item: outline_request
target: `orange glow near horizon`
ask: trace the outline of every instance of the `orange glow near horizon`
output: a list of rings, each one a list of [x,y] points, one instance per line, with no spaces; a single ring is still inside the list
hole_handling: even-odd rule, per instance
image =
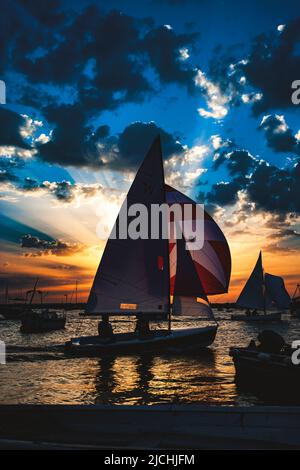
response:
[[[3,301],[6,283],[8,282],[10,297],[19,296],[21,290],[25,291],[31,289],[35,278],[39,277],[38,289],[45,292],[44,302],[56,302],[75,301],[75,283],[78,282],[78,301],[86,302],[91,286],[105,246],[105,242],[98,242],[95,236],[96,243],[85,246],[77,252],[67,256],[49,254],[41,256],[25,256],[21,248],[11,244],[8,249],[0,254],[3,263],[0,275],[1,284],[0,301]],[[260,250],[263,252],[263,264],[265,271],[283,277],[289,294],[292,295],[299,280],[300,252],[292,249],[277,249],[273,250],[266,245],[270,233],[264,229],[261,219],[247,220],[247,227],[237,231],[236,227],[228,229],[222,227],[230,246],[232,261],[232,271],[229,292],[221,295],[210,296],[209,300],[214,303],[231,302],[235,301],[254,267]],[[78,234],[78,241],[85,240],[86,228],[82,234]]]

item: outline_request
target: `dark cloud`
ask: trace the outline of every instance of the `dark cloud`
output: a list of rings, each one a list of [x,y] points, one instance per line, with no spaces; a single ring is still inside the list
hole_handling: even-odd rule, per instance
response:
[[[298,238],[300,237],[300,233],[293,229],[289,228],[284,228],[273,234],[268,237],[271,238]]]
[[[247,63],[244,67],[245,74],[251,85],[260,90],[263,94],[263,98],[254,105],[254,112],[260,113],[268,109],[292,107],[291,96],[291,84],[298,76],[300,68],[300,54],[297,48],[300,43],[300,17],[286,25],[281,33],[274,37],[274,34],[270,35],[262,35],[257,38],[254,44]]]
[[[7,170],[2,170],[0,167],[0,183],[3,182],[11,182],[18,181],[18,177],[11,172]]]
[[[240,174],[241,175],[245,175],[256,166],[256,159],[246,150],[234,150],[230,152],[226,150],[220,153],[218,157],[214,159],[213,165],[213,169],[217,170],[219,167],[225,163],[229,171],[229,174],[232,176]]]
[[[180,60],[180,49],[193,44],[198,35],[196,34],[176,34],[173,29],[162,25],[161,27],[154,29],[147,34],[144,41],[145,49],[149,55],[151,63],[157,72],[160,78],[164,82],[176,82],[191,85],[193,77],[195,76],[195,71],[185,65],[185,61]]]
[[[211,189],[205,196],[208,203],[222,206],[232,204],[237,201],[238,191],[243,190],[246,194],[249,201],[255,204],[255,209],[266,211],[277,214],[286,214],[290,212],[296,214],[300,214],[300,160],[291,168],[281,169],[262,160],[251,160],[251,173],[248,175],[249,165],[244,164],[245,152],[231,152],[222,160],[222,164],[231,169],[231,174],[236,175],[229,183],[223,182],[213,185]],[[232,168],[231,159],[234,155],[234,170],[232,173]],[[203,194],[199,195],[203,198]]]
[[[236,106],[241,105],[241,95],[246,91],[240,80],[244,75],[242,68],[242,63],[238,61],[238,56],[243,53],[243,49],[242,45],[238,44],[229,47],[225,49],[220,45],[214,48],[212,57],[209,63],[208,77],[219,86],[221,91],[226,95],[231,105]]]
[[[59,201],[69,203],[73,201],[78,197],[82,198],[87,199],[96,195],[103,190],[102,186],[98,184],[92,184],[72,183],[68,181],[64,181],[50,182],[46,181],[42,182],[38,182],[37,180],[27,177],[24,181],[23,185],[17,185],[18,190],[28,192],[28,193],[32,192],[43,191],[47,194],[51,194],[53,196]]]
[[[125,128],[123,132],[119,135],[118,144],[121,160],[116,163],[127,167],[135,167],[141,162],[155,137],[160,134],[164,157],[167,158],[173,154],[180,155],[184,150],[182,145],[178,142],[176,140],[173,135],[165,131],[154,123],[146,123],[138,122],[132,124]]]
[[[164,3],[168,4],[172,6],[187,6],[191,4],[195,4],[200,5],[206,1],[207,0],[152,0],[151,4],[152,3],[155,4],[159,4]]]
[[[20,128],[25,125],[25,118],[13,111],[0,107],[0,145],[5,146],[15,146],[27,149],[31,147],[25,142],[20,133]]]
[[[22,159],[17,157],[0,157],[0,182],[15,182],[19,180],[17,176],[14,172],[15,169],[22,168],[24,167],[24,163]]]
[[[28,234],[21,237],[21,247],[26,248],[32,250],[38,250],[33,252],[26,252],[25,256],[36,256],[51,255],[49,254],[60,256],[69,256],[75,253],[83,250],[83,245],[78,243],[71,243],[58,240],[48,241],[50,240],[44,240],[30,234]]]
[[[291,86],[293,81],[298,78],[300,67],[300,16],[285,26],[282,32],[276,31],[259,35],[253,42],[249,54],[240,54],[241,46],[232,47],[226,50],[220,47],[215,51],[216,53],[210,65],[210,76],[230,98],[232,105],[239,105],[242,101],[242,94],[249,93],[248,98],[253,104],[253,111],[257,115],[267,110],[279,108],[283,109],[294,106],[291,99],[292,91]],[[253,90],[262,94],[261,99],[254,99]],[[240,81],[243,76],[246,82]]]
[[[34,0],[18,0],[18,3],[23,6],[26,11],[34,18],[40,22],[44,25],[51,27],[56,26],[61,23],[66,19],[66,14],[60,10],[60,4],[59,0],[44,0],[41,2],[37,2]]]
[[[49,108],[46,112],[46,117],[50,123],[54,123],[55,127],[50,141],[44,144],[38,145],[39,155],[42,159],[50,163],[56,163],[68,166],[98,166],[102,164],[101,159],[101,153],[97,148],[97,142],[107,133],[107,129],[103,132],[103,125],[94,132],[90,126],[86,125],[86,117],[84,112],[80,106],[74,105],[63,105],[55,108]]]
[[[299,155],[300,151],[300,143],[293,134],[292,130],[287,126],[285,120],[283,116],[275,115],[270,115],[264,117],[259,127],[261,129],[265,132],[265,135],[268,146],[277,152],[293,152]]]
[[[247,192],[251,201],[255,202],[256,206],[261,209],[273,212],[292,212],[300,214],[300,162],[290,169],[280,169],[273,165],[269,165],[265,162],[260,162],[253,173],[249,183],[247,183]]]
[[[48,114],[49,120],[56,120],[57,126],[54,130],[51,140],[47,143],[38,146],[40,157],[44,160],[51,163],[57,163],[68,166],[89,166],[113,168],[121,170],[132,167],[136,167],[141,162],[152,142],[157,135],[161,136],[162,144],[165,157],[175,154],[179,154],[183,152],[183,146],[177,142],[175,137],[158,126],[154,123],[144,123],[138,122],[127,126],[119,136],[109,136],[109,126],[101,126],[95,131],[84,125],[84,117],[82,111],[76,107],[72,106],[63,106]]]
[[[136,18],[117,11],[104,12],[96,5],[90,5],[81,10],[66,12],[58,0],[37,3],[33,0],[21,0],[9,3],[4,0],[7,4],[5,21],[1,19],[0,37],[5,45],[5,70],[20,73],[17,87],[20,103],[39,109],[53,130],[52,140],[47,143],[37,145],[41,158],[50,163],[78,166],[101,166],[105,160],[118,165],[115,149],[118,139],[110,136],[108,126],[92,127],[90,122],[97,122],[102,111],[115,109],[126,102],[142,102],[150,94],[156,92],[160,82],[184,84],[191,89],[195,72],[189,61],[180,60],[180,48],[192,48],[197,37],[195,33],[178,33],[166,27],[153,28],[154,21],[150,18]],[[26,145],[17,132],[22,118],[14,113],[0,118],[0,139],[15,145]],[[136,158],[129,154],[125,154],[129,164]],[[151,69],[155,70],[158,80],[153,80],[153,73],[149,73]],[[14,89],[9,96],[14,97]],[[2,44],[0,40],[0,53]]]
[[[44,46],[43,53],[22,55],[15,64],[28,78],[31,82],[37,83],[74,86],[74,94],[84,107],[94,112],[98,112],[104,109],[112,109],[125,102],[140,101],[149,93],[154,91],[153,84],[145,73],[150,64],[154,67],[162,81],[186,83],[188,85],[194,72],[179,60],[179,48],[193,44],[196,38],[196,34],[178,34],[164,27],[151,30],[153,21],[149,19],[137,19],[122,13],[115,11],[104,13],[95,5],[90,5],[70,21],[65,28],[56,35],[51,35],[52,44],[36,44],[36,49]],[[28,98],[28,92],[24,96]]]
[[[42,2],[36,2],[32,0],[22,0],[18,1],[6,0],[1,0],[0,30],[0,70],[2,78],[9,70],[22,72],[19,66],[20,60],[30,56],[43,48],[50,48],[56,35],[47,28],[54,25],[58,31],[60,13],[58,14],[56,8],[59,3],[55,0],[46,0]]]
[[[209,204],[224,205],[229,205],[233,204],[237,201],[238,195],[238,191],[242,189],[243,187],[242,181],[238,179],[234,179],[233,181],[227,182],[222,182],[212,185],[211,191],[206,195],[206,200]]]

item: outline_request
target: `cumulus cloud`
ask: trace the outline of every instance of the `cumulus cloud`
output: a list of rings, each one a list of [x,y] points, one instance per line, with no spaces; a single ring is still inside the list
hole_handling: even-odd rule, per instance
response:
[[[26,119],[22,116],[15,112],[0,106],[0,146],[4,146],[19,147],[22,149],[29,149],[30,147],[28,143],[24,140],[24,136],[21,132],[26,126]]]
[[[59,202],[68,204],[73,203],[80,205],[84,199],[87,201],[92,197],[99,196],[107,191],[112,191],[99,184],[94,184],[72,183],[69,181],[63,181],[51,182],[47,181],[39,182],[37,180],[27,177],[24,181],[23,185],[19,185],[16,189],[19,193],[26,193],[37,196],[50,194]]]
[[[89,127],[85,127],[83,114],[81,109],[71,106],[63,106],[56,110],[54,119],[58,124],[49,141],[44,144],[37,144],[40,157],[48,162],[69,166],[88,166],[112,168],[118,170],[136,168],[142,160],[155,137],[160,134],[164,156],[167,158],[174,153],[179,154],[183,152],[183,147],[174,136],[152,122],[145,123],[141,122],[132,123],[128,126],[117,136],[111,136],[109,127],[101,124],[95,132]]]
[[[195,78],[195,84],[205,93],[208,110],[203,108],[199,108],[198,111],[201,116],[205,118],[223,119],[228,113],[228,108],[229,100],[225,93],[223,94],[219,86],[208,79],[204,73],[199,69]]]
[[[74,254],[83,250],[83,245],[78,243],[71,243],[59,240],[51,240],[53,241],[44,240],[30,234],[27,234],[21,237],[21,247],[31,250],[25,253],[25,256],[39,256],[48,255],[65,256],[69,256]]]
[[[300,56],[298,48],[300,39],[300,16],[286,25],[280,25],[271,32],[262,34],[255,38],[251,46],[250,52],[247,56],[244,52],[231,47],[227,49],[219,48],[210,64],[209,76],[230,99],[232,105],[238,105],[242,102],[251,103],[254,114],[258,115],[268,110],[292,107],[291,94],[291,84],[297,78],[300,67]],[[243,55],[242,60],[237,57]]]
[[[167,183],[172,186],[179,188],[188,192],[193,188],[201,176],[206,173],[207,170],[204,166],[204,160],[210,153],[210,145],[195,145],[188,149],[187,146],[182,154],[173,156],[165,161],[165,174]]]
[[[227,182],[220,182],[212,185],[211,189],[206,195],[206,202],[213,204],[222,206],[231,205],[236,203],[241,192],[245,194],[248,201],[254,204],[255,209],[263,211],[267,211],[275,214],[300,213],[300,161],[287,168],[281,169],[274,165],[269,164],[265,161],[254,158],[246,150],[237,150],[223,153],[215,162],[215,166],[225,165],[233,179]],[[203,198],[203,193],[199,195]]]
[[[300,155],[300,143],[298,139],[298,134],[294,135],[292,131],[288,126],[283,115],[276,115],[268,115],[264,116],[260,124],[259,128],[264,131],[267,143],[270,148],[277,152],[293,152]]]
[[[43,39],[43,50],[41,54],[36,53],[41,44],[33,40],[30,53],[20,55],[12,66],[23,73],[34,83],[72,84],[75,88],[78,99],[87,108],[94,110],[112,109],[122,103],[130,101],[139,101],[154,90],[153,85],[144,72],[149,66],[154,67],[160,81],[177,82],[188,85],[194,71],[178,59],[179,50],[192,46],[196,38],[196,33],[177,34],[173,29],[162,26],[153,29],[153,19],[138,19],[117,11],[104,12],[95,5],[90,5],[79,12],[73,12],[63,27],[59,21],[56,29],[57,35],[51,33],[47,40]],[[36,8],[37,21],[42,22],[39,10],[45,12],[45,8]],[[58,1],[50,12],[58,14]],[[31,13],[35,14],[35,8],[30,6]],[[28,9],[27,3],[22,2],[23,6]],[[22,28],[26,30],[26,25],[22,24]]]
[[[151,64],[159,75],[160,80],[164,82],[177,82],[186,85],[191,86],[195,72],[192,68],[188,67],[185,63],[189,56],[189,49],[185,46],[193,44],[198,35],[194,33],[190,34],[178,34],[170,27],[165,25],[152,30],[145,36],[144,43],[144,47],[149,56]]]
[[[136,18],[117,11],[104,11],[94,4],[68,12],[68,18],[61,2],[46,0],[41,6],[32,1],[18,0],[11,2],[4,0],[6,16],[0,20],[0,70],[17,73],[22,77],[18,84],[18,101],[25,105],[41,109],[44,118],[52,129],[52,133],[42,130],[40,121],[29,116],[23,116],[0,108],[0,145],[38,150],[41,158],[47,162],[77,166],[101,166],[108,163],[122,166],[118,144],[118,136],[110,136],[106,125],[94,125],[104,111],[113,110],[125,103],[140,102],[156,92],[161,83],[176,83],[186,86],[190,91],[194,86],[193,78],[196,72],[187,59],[192,51],[197,35],[193,33],[179,33],[165,26],[154,27],[154,21],[150,18]],[[129,165],[135,159],[129,157]],[[157,77],[153,81],[153,71]]]

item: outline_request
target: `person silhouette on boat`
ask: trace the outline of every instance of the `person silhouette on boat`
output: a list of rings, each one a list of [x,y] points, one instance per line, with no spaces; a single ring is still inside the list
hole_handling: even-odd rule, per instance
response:
[[[272,354],[280,354],[280,353],[283,349],[285,345],[285,342],[282,336],[272,330],[263,330],[258,336],[257,338],[259,342],[258,348],[256,348],[262,352]]]
[[[138,317],[137,318],[135,329],[135,333],[140,339],[144,339],[149,338],[150,335],[151,337],[151,331],[149,325],[149,320],[147,319],[142,315]]]
[[[107,314],[103,314],[102,316],[102,320],[99,322],[98,327],[98,336],[104,339],[113,339],[113,330],[112,326],[109,321],[109,315]]]

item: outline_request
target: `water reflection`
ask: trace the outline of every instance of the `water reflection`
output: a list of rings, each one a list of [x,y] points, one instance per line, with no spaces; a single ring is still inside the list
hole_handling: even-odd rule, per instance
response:
[[[105,358],[98,361],[98,369],[95,379],[95,403],[115,403],[144,405],[174,402],[189,402],[194,401],[201,402],[208,401],[211,394],[211,389],[215,381],[215,352],[207,350],[195,356],[164,355],[160,356],[149,354],[138,356],[117,357],[113,359]]]
[[[5,340],[10,350],[11,360],[6,366],[0,366],[0,403],[19,403],[86,404],[101,403],[124,404],[201,403],[228,405],[273,404],[288,404],[287,397],[283,395],[276,400],[269,396],[263,396],[256,390],[235,385],[235,372],[232,360],[228,354],[230,346],[244,346],[264,328],[271,328],[283,335],[287,343],[300,338],[300,320],[289,318],[285,321],[264,326],[231,321],[225,317],[226,311],[219,314],[220,324],[215,342],[204,354],[174,355],[153,355],[131,356],[101,359],[97,358],[65,358],[63,352],[56,349],[71,337],[97,333],[97,319],[81,318],[76,314],[69,315],[65,330],[39,335],[20,335],[18,322],[0,322],[0,339]],[[134,324],[127,319],[113,324],[116,331],[134,330]],[[174,322],[174,328],[199,326],[193,319]]]

